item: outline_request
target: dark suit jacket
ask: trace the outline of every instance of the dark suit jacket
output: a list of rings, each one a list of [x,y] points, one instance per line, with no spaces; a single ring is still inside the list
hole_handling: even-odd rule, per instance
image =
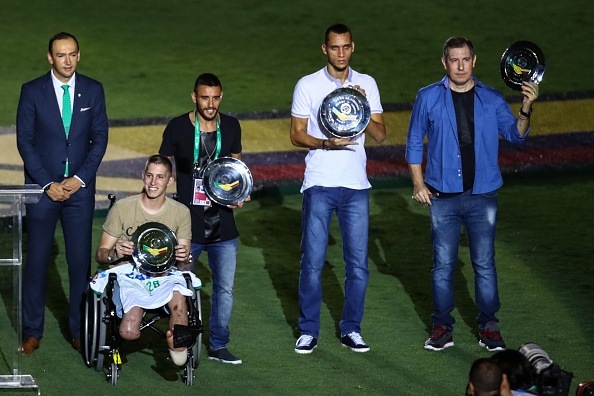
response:
[[[86,185],[85,189],[81,188],[76,194],[95,196],[95,176],[106,149],[108,140],[108,121],[106,113],[104,91],[101,83],[78,73],[76,78],[72,118],[68,141],[66,137],[55,92],[53,86],[50,72],[23,85],[17,112],[17,145],[25,167],[25,182],[44,186],[51,182],[60,182],[64,179],[65,159],[69,159],[69,176],[77,175]]]

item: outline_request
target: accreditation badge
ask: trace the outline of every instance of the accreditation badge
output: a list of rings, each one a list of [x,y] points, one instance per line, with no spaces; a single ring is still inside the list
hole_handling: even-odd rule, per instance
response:
[[[211,201],[205,192],[204,187],[203,178],[193,178],[194,183],[194,187],[192,205],[204,206],[211,207]]]

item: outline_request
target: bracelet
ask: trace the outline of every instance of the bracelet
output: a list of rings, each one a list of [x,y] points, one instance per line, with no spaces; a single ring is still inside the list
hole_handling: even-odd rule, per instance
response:
[[[108,262],[110,262],[114,261],[114,259],[111,255],[112,250],[114,250],[114,248],[111,248],[108,253],[107,258]],[[116,259],[117,257],[117,250],[115,250],[114,252],[115,254]]]
[[[326,145],[325,147],[326,140],[325,138],[322,142],[322,149],[326,150]]]
[[[530,118],[533,110],[531,106],[528,113],[527,113],[522,110],[522,107],[520,107],[519,112],[520,115],[526,118]]]

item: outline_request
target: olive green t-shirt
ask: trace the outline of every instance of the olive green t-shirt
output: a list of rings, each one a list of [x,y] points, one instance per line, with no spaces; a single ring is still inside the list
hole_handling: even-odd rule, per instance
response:
[[[140,202],[141,194],[118,200],[110,210],[103,226],[103,230],[110,235],[119,239],[126,240],[130,240],[133,234],[138,227],[148,222],[159,222],[169,227],[175,234],[178,240],[184,239],[191,240],[191,221],[189,209],[184,205],[172,199],[167,198],[165,206],[158,214],[149,214],[143,208]]]

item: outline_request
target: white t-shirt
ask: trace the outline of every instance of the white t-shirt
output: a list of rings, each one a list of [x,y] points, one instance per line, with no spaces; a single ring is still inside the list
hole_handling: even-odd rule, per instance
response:
[[[365,90],[371,109],[371,113],[383,113],[379,92],[376,82],[371,76],[359,73],[350,68],[348,77],[342,85],[340,79],[332,78],[325,67],[322,69],[300,79],[294,90],[291,114],[296,118],[308,118],[307,133],[313,137],[326,139],[331,137],[319,121],[319,108],[324,98],[331,92],[338,88],[358,85]],[[365,189],[371,187],[367,177],[366,168],[366,154],[364,149],[365,133],[352,140],[359,145],[346,146],[342,149],[325,150],[321,149],[310,149],[305,161],[306,167],[301,192],[313,186],[338,187],[344,187],[354,189]]]

